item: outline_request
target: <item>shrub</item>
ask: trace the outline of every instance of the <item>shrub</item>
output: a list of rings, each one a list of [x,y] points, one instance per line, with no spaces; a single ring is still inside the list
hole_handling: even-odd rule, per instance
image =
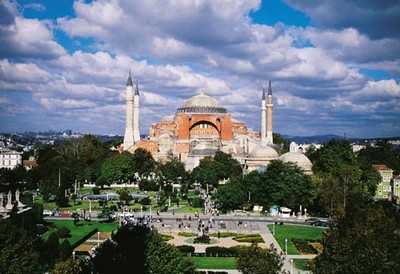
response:
[[[192,207],[197,208],[202,208],[204,206],[204,202],[202,198],[200,197],[194,197],[192,200]]]
[[[222,257],[237,257],[239,253],[239,250],[235,248],[229,247],[212,246],[206,248],[206,256],[210,256],[217,257],[215,256]]]
[[[260,234],[251,234],[245,235],[241,234],[236,236],[232,239],[238,242],[251,242],[249,243],[255,242],[260,243],[264,243],[264,241]]]
[[[195,247],[187,245],[180,245],[182,246],[177,246],[178,249],[183,253],[194,253],[195,249]]]
[[[180,232],[179,231],[178,236],[187,237],[196,237],[198,234],[194,232]]]
[[[57,232],[59,237],[62,238],[66,238],[70,237],[70,231],[67,227],[63,226],[59,228]]]
[[[150,205],[151,203],[151,199],[148,197],[146,197],[142,199],[141,198],[140,203],[143,205]]]
[[[95,194],[100,194],[100,189],[97,187],[93,187],[92,189],[92,193]]]
[[[161,234],[161,239],[164,241],[168,241],[173,239],[175,238],[171,235],[165,234]]]

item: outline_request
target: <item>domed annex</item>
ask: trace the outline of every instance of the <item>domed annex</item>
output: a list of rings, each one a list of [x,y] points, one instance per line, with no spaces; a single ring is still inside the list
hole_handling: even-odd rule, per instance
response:
[[[312,164],[308,157],[301,152],[303,151],[296,151],[295,149],[296,145],[293,141],[290,145],[290,151],[280,156],[279,158],[282,162],[286,163],[290,162],[295,164],[299,167],[304,170],[305,174],[312,175]]]
[[[276,151],[272,146],[260,144],[251,151],[245,161],[246,162],[247,172],[250,172],[254,170],[258,170],[260,166],[266,166],[268,165],[270,161],[275,160],[279,157],[278,153]]]

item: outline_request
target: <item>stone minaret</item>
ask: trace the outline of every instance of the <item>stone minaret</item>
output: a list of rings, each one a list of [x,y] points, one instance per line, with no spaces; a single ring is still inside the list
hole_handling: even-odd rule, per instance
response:
[[[272,95],[271,80],[269,80],[268,94],[267,99],[267,130],[266,143],[269,144],[273,144],[273,133],[272,129],[273,117],[273,108]]]
[[[134,135],[133,131],[134,121],[134,112],[133,108],[134,108],[133,86],[131,77],[131,73],[129,73],[129,75],[126,87],[126,125],[123,144],[124,150],[128,150],[134,143]]]
[[[140,141],[140,129],[139,125],[140,121],[140,109],[139,94],[139,90],[137,82],[136,81],[136,86],[134,94],[133,109],[133,137],[134,143],[138,143],[136,142]]]
[[[265,93],[265,89],[264,87],[262,92],[261,111],[261,144],[264,145],[266,144],[266,140],[267,122],[267,115],[266,100]]]

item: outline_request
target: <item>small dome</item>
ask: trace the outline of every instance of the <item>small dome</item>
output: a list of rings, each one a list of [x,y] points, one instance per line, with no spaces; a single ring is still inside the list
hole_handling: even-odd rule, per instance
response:
[[[200,94],[192,97],[187,100],[181,108],[178,108],[177,112],[204,113],[226,113],[226,109],[222,107],[220,103],[215,99],[203,93]]]
[[[249,158],[266,159],[276,159],[278,158],[278,154],[272,147],[263,145],[259,145],[250,152],[249,157]]]
[[[286,163],[290,162],[294,163],[301,168],[306,171],[308,171],[312,170],[312,164],[310,160],[302,153],[300,152],[287,152],[279,157],[279,160]]]

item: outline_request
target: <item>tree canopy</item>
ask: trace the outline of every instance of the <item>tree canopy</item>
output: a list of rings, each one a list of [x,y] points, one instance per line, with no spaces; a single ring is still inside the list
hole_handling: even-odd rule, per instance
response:
[[[151,230],[145,226],[128,224],[119,228],[116,233],[112,235],[110,239],[102,243],[96,251],[96,255],[91,259],[90,264],[85,267],[88,268],[92,267],[99,273],[123,273],[130,269],[135,273],[156,273],[187,274],[194,273],[194,266],[190,258],[186,257],[175,247],[170,245],[162,240],[160,236],[156,230]]]
[[[281,273],[281,269],[283,264],[272,243],[268,249],[264,249],[258,246],[257,243],[252,243],[251,246],[243,248],[240,252],[237,261],[237,267],[240,272],[244,274],[276,274]]]

